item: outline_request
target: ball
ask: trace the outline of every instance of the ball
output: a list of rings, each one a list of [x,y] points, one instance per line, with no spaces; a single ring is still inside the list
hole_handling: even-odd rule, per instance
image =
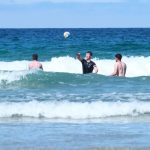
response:
[[[64,32],[64,37],[65,39],[69,37],[70,36],[70,32]]]

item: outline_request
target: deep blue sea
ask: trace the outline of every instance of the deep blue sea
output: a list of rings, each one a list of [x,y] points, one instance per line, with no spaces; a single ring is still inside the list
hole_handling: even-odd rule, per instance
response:
[[[119,29],[114,29],[0,29],[0,150],[133,150],[141,150],[150,149],[150,80],[150,29]],[[88,50],[93,51],[93,60],[97,65],[100,73],[83,75],[81,63],[76,58],[76,53],[80,52],[83,57]],[[127,72],[126,77],[111,77],[110,75],[113,71],[115,61],[113,56],[117,53],[123,54],[123,60],[127,65]],[[44,71],[34,70],[28,70],[28,65],[31,60],[32,53],[37,53],[39,56],[39,61],[43,64]],[[65,31],[70,32],[70,36],[66,39],[63,36]]]

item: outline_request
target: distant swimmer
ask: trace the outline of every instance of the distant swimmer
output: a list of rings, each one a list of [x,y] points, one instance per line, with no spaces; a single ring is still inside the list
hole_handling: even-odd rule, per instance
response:
[[[92,73],[93,73],[93,71],[96,73],[98,73],[98,69],[96,65],[92,60],[91,62],[92,56],[93,55],[91,51],[88,51],[86,54],[86,55],[85,59],[82,58],[79,52],[77,55],[77,58],[80,62],[81,60],[83,70],[83,74]]]
[[[127,67],[125,63],[121,61],[122,59],[122,55],[120,54],[116,54],[115,57],[116,62],[114,68],[114,72],[110,75],[115,76],[125,76],[126,75],[126,71]]]
[[[29,65],[29,70],[34,69],[42,69],[43,71],[43,66],[42,65],[38,60],[38,54],[33,54],[32,57],[32,61]]]

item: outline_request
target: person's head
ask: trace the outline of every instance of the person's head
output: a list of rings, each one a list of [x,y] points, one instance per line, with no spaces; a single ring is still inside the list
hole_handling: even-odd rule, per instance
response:
[[[36,60],[37,62],[38,58],[38,54],[33,54],[32,56],[32,60]]]
[[[122,57],[122,55],[120,54],[116,54],[115,57],[116,62],[121,61]]]
[[[86,60],[90,60],[92,58],[93,54],[91,51],[87,51],[86,54]]]

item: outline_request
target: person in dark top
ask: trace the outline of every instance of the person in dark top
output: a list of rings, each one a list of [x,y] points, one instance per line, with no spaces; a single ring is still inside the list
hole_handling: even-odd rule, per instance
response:
[[[93,55],[91,51],[88,51],[86,54],[86,55],[85,59],[82,58],[79,52],[77,55],[77,58],[80,62],[81,60],[83,70],[83,74],[92,73],[93,73],[93,70],[96,74],[98,71],[98,69],[96,65],[92,60],[91,62],[92,56]]]

